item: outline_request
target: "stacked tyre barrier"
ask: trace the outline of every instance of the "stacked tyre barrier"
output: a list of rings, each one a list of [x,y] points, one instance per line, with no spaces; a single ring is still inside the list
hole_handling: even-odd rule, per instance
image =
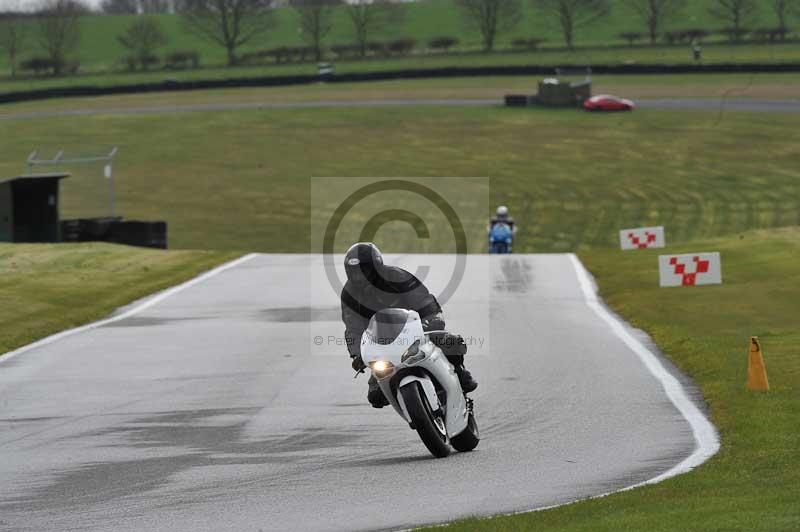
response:
[[[529,105],[531,97],[524,95],[505,95],[505,105],[509,107],[525,107]]]
[[[116,217],[108,217],[104,218],[61,220],[61,239],[65,242],[80,242],[103,241],[108,233],[110,224],[121,222],[122,218]]]
[[[167,223],[163,221],[144,221],[124,220],[120,218],[94,218],[90,219],[61,220],[61,236],[63,242],[88,242],[99,241],[135,246],[162,249],[167,249]]]

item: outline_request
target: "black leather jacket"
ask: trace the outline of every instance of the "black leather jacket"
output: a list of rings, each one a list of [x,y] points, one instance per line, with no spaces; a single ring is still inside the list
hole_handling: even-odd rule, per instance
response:
[[[342,319],[345,326],[345,337],[350,357],[360,356],[360,345],[361,337],[375,312],[388,308],[400,308],[416,311],[423,320],[441,312],[441,308],[434,295],[430,293],[423,283],[412,274],[401,268],[389,266],[382,266],[379,279],[373,284],[357,285],[349,281],[345,284],[341,296]]]

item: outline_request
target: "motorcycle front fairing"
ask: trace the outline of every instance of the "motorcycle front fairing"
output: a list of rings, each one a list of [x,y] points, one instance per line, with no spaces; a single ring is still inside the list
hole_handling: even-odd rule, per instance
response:
[[[432,410],[443,409],[446,429],[449,437],[457,435],[467,427],[467,405],[455,371],[440,349],[429,340],[423,331],[420,318],[416,312],[399,309],[387,309],[374,315],[361,341],[361,354],[363,362],[372,369],[382,391],[391,405],[407,422],[411,423],[410,417],[399,393],[400,388],[418,380]],[[376,363],[386,364],[390,369],[381,372],[376,371]],[[402,359],[414,348],[417,354]],[[438,391],[444,391],[444,402],[440,401]]]
[[[510,253],[511,251],[513,239],[513,231],[509,225],[505,223],[496,223],[491,228],[489,236],[489,253]]]
[[[397,392],[403,386],[407,385],[416,380],[429,382],[431,387],[437,395],[436,402],[443,410],[448,437],[452,438],[467,428],[468,416],[466,400],[453,366],[438,347],[426,339],[426,343],[419,347],[424,356],[422,360],[413,364],[404,364],[396,370],[393,375],[378,381],[384,394],[403,417],[410,422],[409,416],[402,402],[402,396]],[[436,405],[431,401],[429,392],[423,383],[423,389],[428,397],[431,408],[436,411]],[[444,392],[443,401],[439,400],[438,391]]]
[[[497,223],[491,228],[490,235],[490,243],[500,242],[505,243],[510,245],[513,240],[513,231],[509,225],[505,223]]]

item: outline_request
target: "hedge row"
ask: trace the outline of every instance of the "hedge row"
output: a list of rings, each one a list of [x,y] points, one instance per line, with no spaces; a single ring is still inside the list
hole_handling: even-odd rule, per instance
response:
[[[702,28],[690,28],[673,30],[663,33],[663,39],[667,44],[674,45],[701,41],[715,34],[722,35],[732,41],[740,40],[749,35],[753,41],[762,42],[768,42],[784,41],[794,30],[784,27],[764,27],[755,29],[741,28],[724,28],[717,30],[710,30]],[[632,45],[635,41],[649,39],[648,33],[631,31],[620,33],[616,36]]]
[[[327,48],[338,59],[372,56],[377,57],[387,57],[410,54],[418,46],[418,42],[414,39],[406,37],[388,41],[373,41],[365,43],[363,47],[357,44],[340,44],[332,45]],[[262,65],[268,63],[280,64],[294,62],[302,62],[313,60],[316,54],[315,48],[308,46],[292,47],[283,46],[274,48],[244,53],[238,59],[238,65]],[[446,52],[453,46],[457,45],[459,40],[453,37],[437,37],[426,43],[429,49]]]
[[[200,63],[200,56],[198,52],[194,51],[176,51],[164,55],[163,58],[153,55],[142,57],[138,57],[133,55],[125,56],[121,62],[128,71],[135,71],[138,67],[145,71],[162,64],[165,70],[176,70],[195,69],[199,67]]]

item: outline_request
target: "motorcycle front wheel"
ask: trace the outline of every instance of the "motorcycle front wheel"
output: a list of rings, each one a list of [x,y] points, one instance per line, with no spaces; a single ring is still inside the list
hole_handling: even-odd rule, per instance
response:
[[[452,437],[450,443],[458,452],[465,452],[472,451],[478,444],[480,440],[480,436],[474,414],[470,411],[468,419],[468,425],[466,429],[457,435]]]
[[[427,448],[435,457],[440,458],[448,456],[451,450],[448,442],[444,420],[434,414],[424,395],[418,382],[413,382],[399,389],[410,417],[416,431]]]

